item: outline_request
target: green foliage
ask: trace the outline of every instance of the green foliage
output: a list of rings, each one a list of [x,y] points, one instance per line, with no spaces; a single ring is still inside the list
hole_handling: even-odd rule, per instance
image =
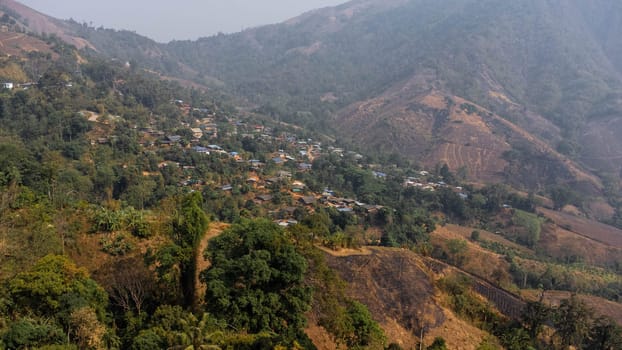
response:
[[[457,315],[472,322],[477,326],[485,330],[490,330],[499,320],[498,314],[493,310],[491,306],[484,302],[474,294],[470,287],[472,282],[468,277],[460,274],[454,274],[439,280],[439,285],[441,289],[448,293],[452,309]]]
[[[468,250],[468,246],[466,240],[462,239],[452,239],[447,242],[447,248],[450,262],[456,265],[460,266],[464,263],[465,259],[465,254]]]
[[[584,348],[591,350],[601,349],[612,350],[622,348],[622,327],[609,317],[600,317],[593,322],[588,338],[584,343]]]
[[[94,307],[99,317],[103,317],[107,303],[107,296],[104,290],[94,281],[90,278],[86,270],[78,267],[66,257],[50,255],[40,259],[31,270],[18,274],[9,281],[9,291],[15,310],[24,313],[32,313],[41,317],[66,318],[73,309],[85,306]]]
[[[591,319],[594,312],[589,308],[574,295],[569,299],[562,300],[559,306],[555,311],[554,321],[554,325],[562,345],[567,346],[572,345],[579,346],[589,337]]]
[[[433,342],[432,344],[427,347],[426,346],[426,350],[447,350],[446,341],[441,337],[436,337]]]
[[[536,339],[540,333],[546,322],[552,318],[552,310],[540,302],[529,302],[525,307],[521,316],[521,320],[529,334],[532,339]]]
[[[22,318],[11,323],[6,331],[2,335],[2,340],[5,346],[10,349],[20,349],[38,347],[49,344],[61,344],[65,342],[65,336],[63,330],[56,325],[30,319],[26,318]]]
[[[182,200],[181,207],[174,219],[172,224],[173,236],[174,242],[183,248],[193,248],[198,244],[206,231],[209,224],[209,220],[202,208],[203,196],[198,192],[194,192],[185,196]]]
[[[482,341],[475,350],[498,350],[501,348],[498,344],[494,339],[494,337],[487,337],[482,340]]]
[[[216,317],[225,321],[236,329],[254,333],[265,331],[272,331],[280,335],[285,340],[290,342],[300,336],[305,321],[303,314],[309,307],[311,292],[303,283],[304,274],[307,268],[306,261],[295,249],[278,226],[266,220],[244,220],[234,225],[219,236],[211,240],[204,256],[211,262],[211,266],[201,273],[201,280],[207,285],[206,300],[206,309]]]
[[[480,232],[478,230],[474,230],[471,232],[470,239],[473,241],[478,242],[480,239]]]
[[[113,256],[121,256],[131,251],[134,247],[132,243],[128,241],[127,237],[121,234],[111,236],[103,237],[100,241],[101,246],[103,251]]]
[[[541,229],[542,224],[543,220],[536,215],[518,209],[514,210],[514,214],[512,218],[512,222],[516,225],[522,227],[526,231],[525,234],[519,234],[516,238],[517,241],[531,248],[534,248],[540,239]]]
[[[347,321],[352,330],[346,339],[346,344],[351,349],[382,349],[386,340],[383,331],[373,319],[371,314],[365,306],[355,301],[351,301],[346,310]]]
[[[564,186],[557,186],[550,189],[550,196],[554,203],[555,209],[560,209],[569,204],[575,205],[580,207],[582,201],[579,194],[568,187]]]

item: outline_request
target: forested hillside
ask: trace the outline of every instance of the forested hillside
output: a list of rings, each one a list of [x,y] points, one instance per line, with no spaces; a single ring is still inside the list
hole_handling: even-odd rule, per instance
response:
[[[600,137],[585,125],[617,125],[617,45],[611,30],[594,24],[594,17],[615,16],[617,7],[605,0],[597,5],[551,1],[528,1],[502,6],[499,1],[452,0],[449,8],[433,1],[358,1],[304,15],[283,24],[199,40],[161,45],[135,34],[64,22],[88,46],[70,46],[58,35],[28,33],[26,16],[4,8],[1,20],[7,31],[0,33],[0,139],[0,349],[399,349],[403,348],[532,349],[620,349],[622,336],[622,232],[583,214],[605,212],[600,219],[622,227],[617,177],[596,176],[579,161],[581,135]],[[508,44],[504,33],[530,38]],[[599,100],[608,112],[593,115]],[[221,89],[205,89],[216,78]],[[520,22],[528,19],[535,23],[523,29]]]
[[[619,144],[614,135],[606,130],[618,130],[620,74],[617,56],[615,26],[604,26],[600,23],[614,23],[621,11],[616,1],[599,1],[588,4],[581,1],[521,1],[517,2],[456,0],[441,2],[421,0],[384,2],[358,1],[309,13],[285,23],[248,30],[237,34],[200,39],[196,42],[172,42],[167,46],[186,64],[221,80],[233,91],[249,97],[263,106],[263,111],[287,120],[310,124],[309,120],[324,120],[341,108],[357,101],[373,98],[408,82],[409,88],[389,98],[408,100],[436,90],[466,99],[489,109],[548,142],[553,148],[595,170],[617,176],[620,169],[612,160],[619,159]],[[342,130],[339,118],[332,126],[338,134],[353,136],[348,130]],[[427,154],[426,148],[404,138],[405,145]],[[378,141],[390,136],[390,128],[377,128]],[[360,119],[358,126],[363,127],[367,121]],[[309,111],[313,117],[298,112]]]

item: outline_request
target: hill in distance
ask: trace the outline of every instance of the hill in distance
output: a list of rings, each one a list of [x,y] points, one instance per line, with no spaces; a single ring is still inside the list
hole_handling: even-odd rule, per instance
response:
[[[566,184],[583,189],[589,194],[599,194],[603,186],[595,174],[612,176],[619,179],[622,144],[618,136],[620,128],[622,54],[617,16],[622,16],[622,7],[613,0],[600,0],[587,4],[581,1],[527,0],[511,3],[500,1],[451,0],[443,3],[429,0],[357,0],[335,7],[312,11],[280,24],[251,29],[235,34],[160,44],[131,32],[89,28],[85,25],[48,18],[13,1],[6,0],[3,5],[27,18],[30,31],[55,33],[79,48],[87,48],[118,59],[138,62],[165,74],[209,85],[215,82],[236,95],[245,97],[258,106],[259,110],[283,120],[300,124],[319,125],[344,140],[372,151],[395,152],[427,165],[447,163],[454,172],[462,168],[473,182],[504,181],[527,190],[541,190],[553,184]],[[451,116],[468,105],[478,106],[467,122]],[[460,101],[455,107],[435,108],[420,102],[439,98],[451,104]]]
[[[563,172],[595,172],[619,175],[622,146],[616,136],[620,123],[620,65],[616,25],[605,26],[600,23],[615,23],[622,10],[617,2],[604,0],[587,3],[579,1],[521,1],[517,2],[457,0],[442,3],[426,0],[404,1],[382,1],[365,0],[311,12],[282,24],[258,28],[231,35],[216,36],[192,42],[172,42],[167,45],[185,64],[222,81],[233,91],[249,98],[284,118],[301,121],[297,111],[311,111],[315,118],[327,119],[336,133],[360,145],[400,152],[424,163],[447,162],[454,171],[465,165],[472,180],[482,177],[481,171],[472,165],[473,156],[464,155],[462,161],[451,160],[436,148],[463,147],[470,125],[455,123],[451,126],[459,131],[447,133],[440,121],[434,130],[435,110],[405,113],[414,101],[423,100],[431,93],[477,105],[512,123],[511,132],[492,126],[470,142],[476,153],[490,153],[491,167],[486,178],[519,178],[507,163],[520,156],[520,166],[531,169],[535,179],[522,183],[527,190],[553,183],[575,184],[583,180],[575,176],[564,176]],[[377,106],[373,118],[359,108],[362,101]],[[534,140],[540,140],[548,145],[546,150]],[[383,123],[377,123],[378,114],[383,114]],[[510,157],[501,150],[516,151]],[[491,145],[490,138],[500,141]],[[331,118],[321,114],[327,110]]]

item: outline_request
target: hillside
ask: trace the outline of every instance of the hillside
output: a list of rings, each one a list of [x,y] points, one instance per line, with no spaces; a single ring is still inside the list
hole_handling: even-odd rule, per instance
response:
[[[196,42],[172,42],[168,46],[183,62],[224,82],[230,90],[249,97],[280,118],[307,124],[309,119],[296,111],[310,111],[315,119],[325,119],[333,112],[339,116],[331,126],[339,134],[358,144],[400,153],[425,163],[449,162],[452,170],[483,160],[492,161],[488,169],[471,169],[471,179],[503,177],[517,179],[524,188],[539,189],[541,185],[561,181],[572,185],[577,178],[547,178],[556,172],[597,171],[618,175],[620,169],[615,161],[621,154],[616,131],[618,127],[620,76],[615,28],[598,25],[621,13],[616,1],[599,1],[588,6],[581,1],[522,1],[509,5],[503,1],[456,0],[440,3],[426,0],[381,2],[366,0],[311,12],[281,24],[247,30],[237,34],[200,39]],[[435,119],[434,110],[421,110],[407,118],[399,113],[433,90],[442,96],[458,97],[487,109],[523,129],[522,135],[514,130],[492,128],[501,146],[493,151],[486,147],[493,140],[483,135],[482,145],[464,151],[464,137],[469,130],[446,133],[447,128],[430,129]],[[526,163],[531,179],[511,172],[532,159],[548,164],[552,159],[532,148],[535,139],[570,158],[554,162],[551,167]],[[522,160],[505,172],[503,150],[520,151]],[[360,105],[364,100],[382,109],[383,117],[356,112]],[[582,164],[565,166],[572,158]],[[409,131],[423,125],[423,130]],[[532,134],[525,143],[525,133]],[[439,145],[437,135],[443,135]]]
[[[428,166],[446,162],[454,172],[465,166],[467,178],[477,182],[504,181],[526,190],[541,191],[553,184],[564,184],[590,195],[599,195],[602,186],[594,174],[619,177],[622,145],[618,139],[621,85],[617,27],[600,25],[622,16],[620,6],[613,0],[600,0],[586,5],[583,1],[527,0],[509,5],[502,1],[451,0],[442,4],[431,0],[401,1],[355,0],[339,6],[309,12],[280,24],[251,29],[235,34],[160,44],[135,33],[90,27],[71,21],[65,22],[46,17],[9,0],[3,5],[27,19],[29,31],[55,33],[76,46],[108,57],[137,63],[168,76],[218,87],[248,99],[258,110],[275,118],[335,134],[353,144],[373,151],[396,152]],[[431,107],[421,102],[428,95],[474,105],[485,114],[492,113],[498,122],[446,118],[444,108]]]
[[[607,121],[591,138],[615,137],[617,69],[617,40],[607,28],[592,24],[609,2],[594,6],[562,1],[528,2],[502,7],[499,1],[449,0],[450,8],[428,0],[357,0],[341,6],[311,12],[282,24],[249,30],[238,34],[160,45],[136,34],[59,21],[6,1],[0,34],[0,78],[6,81],[0,97],[0,348],[232,348],[366,349],[437,348],[480,349],[620,348],[622,333],[619,323],[622,285],[622,231],[591,219],[622,223],[617,174],[600,177],[580,159],[579,137],[585,125]],[[507,55],[519,47],[528,50],[527,61],[550,57],[559,62],[540,65],[538,74],[507,72],[522,83],[509,82],[497,69],[521,69]],[[609,90],[607,110],[613,114],[590,119],[593,94],[578,100],[573,93],[601,93]],[[510,46],[485,27],[493,25],[509,35],[546,34]],[[561,89],[554,104],[539,105],[544,95],[540,73]],[[595,49],[593,56],[565,57],[587,48]],[[568,35],[580,38],[583,45],[569,47]],[[70,45],[64,34],[88,42]],[[515,23],[525,19],[535,21],[529,29]],[[56,35],[38,34],[35,28],[47,28]],[[220,89],[202,89],[208,83],[220,85]],[[575,72],[588,80],[573,81]],[[606,157],[616,154],[613,142]]]

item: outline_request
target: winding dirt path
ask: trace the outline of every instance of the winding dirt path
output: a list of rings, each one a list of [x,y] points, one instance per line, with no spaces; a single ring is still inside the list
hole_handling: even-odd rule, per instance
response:
[[[229,228],[230,224],[219,222],[211,222],[208,229],[203,238],[198,248],[200,253],[197,256],[196,266],[195,285],[195,305],[200,305],[203,303],[205,292],[205,287],[200,281],[199,276],[200,272],[210,267],[210,262],[203,258],[203,253],[206,249],[208,245],[209,240],[221,234],[225,229]]]

